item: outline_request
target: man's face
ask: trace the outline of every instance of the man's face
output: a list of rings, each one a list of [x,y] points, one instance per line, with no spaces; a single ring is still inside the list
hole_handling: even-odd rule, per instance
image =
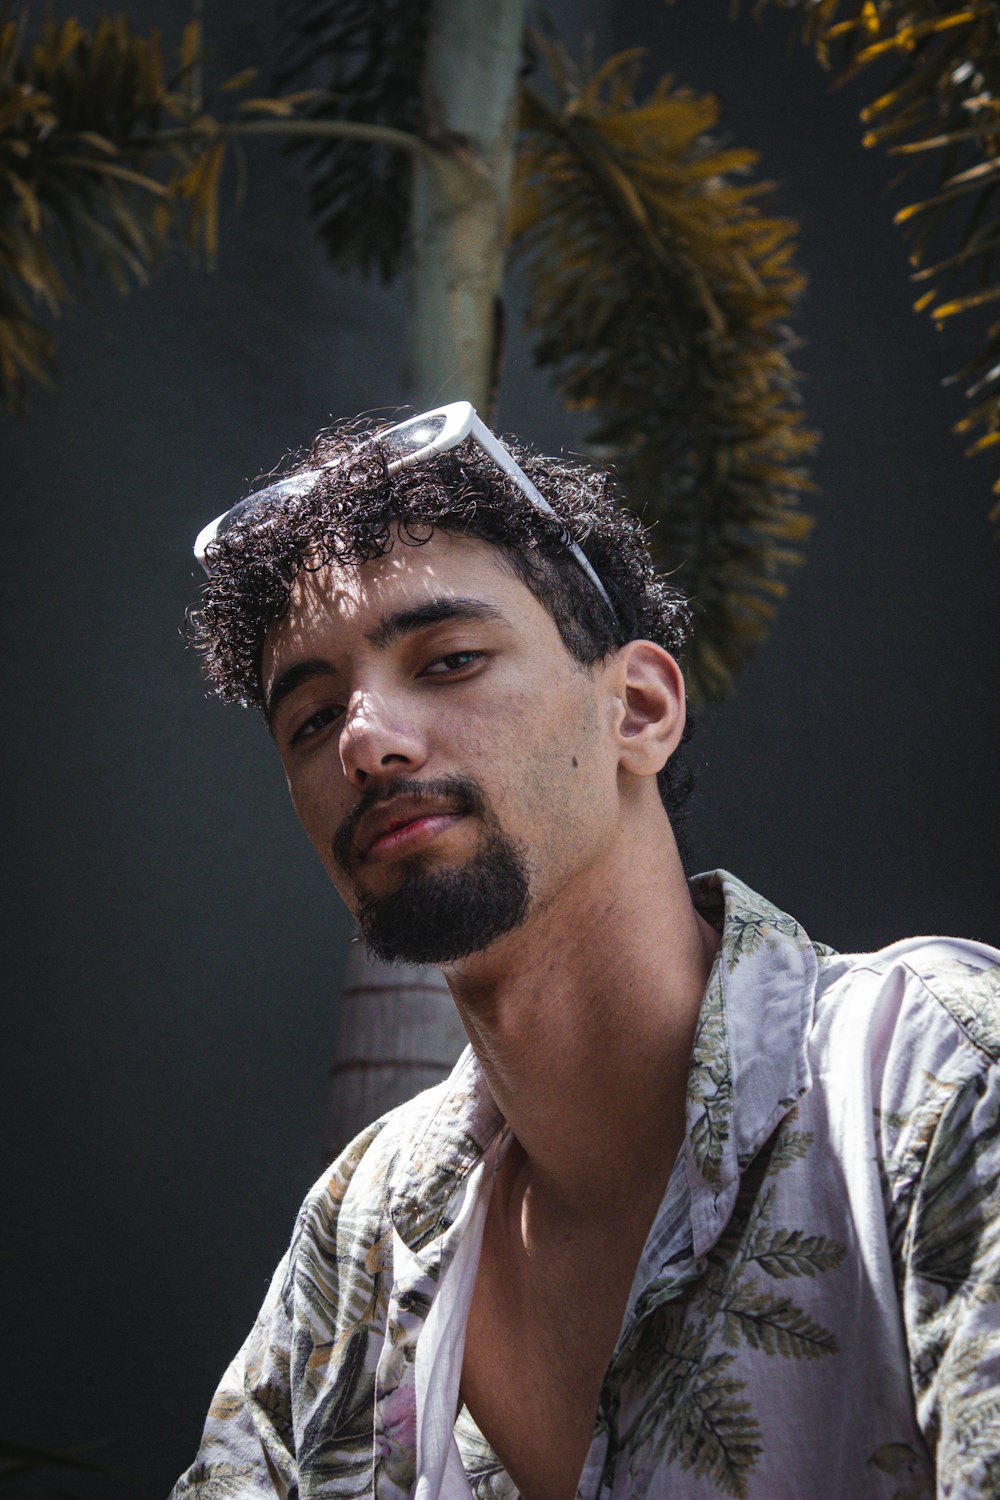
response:
[[[287,615],[269,631],[262,662],[267,710],[298,815],[333,882],[357,918],[370,947],[384,957],[442,964],[483,950],[589,877],[615,827],[617,762],[610,732],[612,701],[603,687],[604,669],[583,670],[567,653],[551,617],[487,543],[437,531],[424,546],[396,542],[388,555],[358,568],[327,567],[298,577]]]

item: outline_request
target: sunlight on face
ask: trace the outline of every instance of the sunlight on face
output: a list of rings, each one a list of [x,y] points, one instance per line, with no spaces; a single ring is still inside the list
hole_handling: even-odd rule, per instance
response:
[[[615,765],[600,688],[601,672],[584,671],[568,654],[550,615],[487,543],[437,532],[419,547],[397,540],[390,553],[358,568],[327,566],[300,575],[286,616],[271,629],[265,647],[263,675],[271,722],[297,812],[332,879],[355,914],[378,916],[381,951],[389,951],[392,924],[403,929],[406,902],[444,924],[443,892],[451,890],[452,951],[468,952],[496,938],[483,917],[479,932],[457,931],[466,906],[487,913],[500,902],[499,867],[508,891],[506,930],[523,918],[528,904],[547,900],[592,858],[614,821]],[[455,784],[475,787],[475,796],[448,796]],[[413,921],[405,952],[416,953]],[[519,881],[531,897],[511,895]]]

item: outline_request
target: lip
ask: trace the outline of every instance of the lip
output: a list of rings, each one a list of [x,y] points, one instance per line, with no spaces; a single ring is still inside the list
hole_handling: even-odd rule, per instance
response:
[[[458,821],[460,814],[450,810],[419,805],[384,808],[369,818],[359,841],[365,859],[384,859],[394,857],[396,853],[415,849],[430,841]]]
[[[369,846],[365,858],[375,860],[392,858],[398,853],[409,852],[429,842],[458,821],[458,815],[436,813],[422,815],[391,828],[377,837]]]

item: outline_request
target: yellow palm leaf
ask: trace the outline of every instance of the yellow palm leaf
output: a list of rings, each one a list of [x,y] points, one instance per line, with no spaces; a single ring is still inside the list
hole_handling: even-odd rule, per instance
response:
[[[529,267],[531,327],[538,361],[553,368],[567,404],[594,413],[593,444],[614,461],[631,503],[649,522],[660,558],[694,598],[700,622],[687,666],[695,694],[712,699],[728,691],[734,674],[764,639],[790,570],[798,564],[810,522],[798,503],[809,484],[803,466],[816,440],[804,427],[781,331],[804,281],[792,260],[795,225],[758,209],[759,183],[744,181],[757,156],[746,150],[720,151],[709,133],[718,121],[718,102],[660,81],[645,99],[635,98],[635,56],[613,60],[591,79],[579,79],[564,56],[548,49],[556,103],[525,87],[521,108],[523,132],[510,224],[512,242]]]

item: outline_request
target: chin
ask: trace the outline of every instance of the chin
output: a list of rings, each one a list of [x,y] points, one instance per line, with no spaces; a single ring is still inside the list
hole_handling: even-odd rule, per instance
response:
[[[526,866],[515,845],[490,841],[474,858],[456,866],[415,864],[393,890],[383,895],[362,897],[354,914],[371,956],[390,962],[447,965],[481,952],[524,923],[531,903]]]

